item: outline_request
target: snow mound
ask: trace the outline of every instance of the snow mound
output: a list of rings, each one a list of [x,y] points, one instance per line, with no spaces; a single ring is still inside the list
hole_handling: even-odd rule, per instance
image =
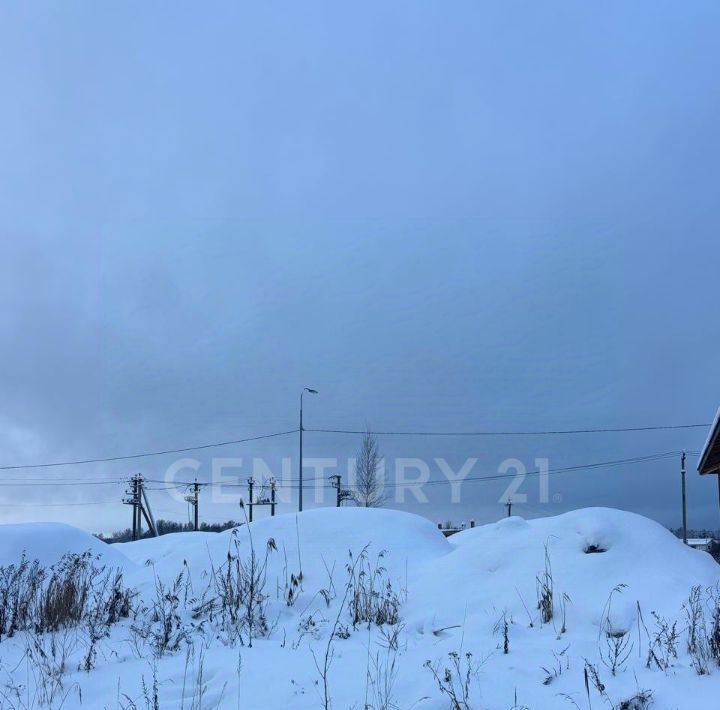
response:
[[[420,615],[425,604],[441,609],[436,620],[440,625],[454,623],[465,614],[483,613],[490,608],[504,608],[518,620],[533,615],[536,598],[536,577],[549,568],[556,595],[567,594],[572,604],[573,614],[596,626],[611,592],[617,587],[621,588],[615,608],[628,604],[636,611],[637,606],[669,615],[677,612],[693,584],[712,586],[720,578],[720,568],[708,554],[689,548],[659,524],[636,514],[605,508],[590,508],[557,516],[526,521],[516,517],[457,533],[452,554],[430,562],[418,583],[426,593],[416,613]],[[637,620],[634,612],[629,614],[628,624]],[[448,600],[447,588],[455,591]]]
[[[94,555],[100,556],[104,565],[123,568],[132,567],[132,563],[115,547],[103,542],[92,535],[69,525],[58,523],[28,523],[0,525],[0,567],[19,562],[23,552],[29,560],[37,559],[42,565],[47,566],[56,563],[65,553],[81,553],[89,551]]]
[[[120,692],[140,703],[156,672],[161,707],[194,707],[195,678],[202,677],[204,707],[266,707],[315,708],[321,706],[317,659],[333,658],[329,692],[333,707],[363,707],[374,692],[367,678],[384,658],[393,660],[393,707],[447,708],[427,665],[441,669],[470,653],[480,672],[472,676],[471,706],[493,710],[524,706],[539,710],[571,706],[561,695],[585,709],[590,691],[593,705],[619,707],[642,689],[652,690],[655,708],[717,708],[717,667],[700,677],[687,653],[686,616],[683,606],[693,585],[703,587],[703,600],[720,581],[720,568],[708,554],[689,548],[661,526],[641,516],[613,509],[592,508],[541,519],[508,518],[446,537],[428,519],[398,511],[355,508],[331,508],[265,518],[224,533],[179,533],[110,547],[83,532],[64,525],[0,525],[0,563],[16,562],[23,551],[49,565],[69,551],[91,550],[127,570],[126,581],[136,589],[144,609],[135,620],[118,623],[103,644],[97,667],[92,673],[68,671],[67,684],[82,687],[82,696],[69,695],[64,707],[109,707]],[[215,598],[214,575],[224,575],[229,553],[247,561],[251,548],[268,564],[262,599],[266,605],[267,633],[248,647],[235,645],[213,619],[199,611],[198,600]],[[369,625],[351,618],[348,569],[364,549],[368,555],[362,573],[375,587],[364,598],[379,598],[392,586],[401,619],[395,627]],[[132,651],[133,625],[143,622],[155,624],[161,617],[183,632],[183,647],[155,658],[146,645]],[[648,651],[656,621],[653,611],[678,626],[677,653],[664,671],[648,663]],[[622,634],[631,650],[613,674],[607,665],[609,631]],[[538,579],[551,580],[553,616],[544,621],[538,608]],[[6,668],[21,668],[25,650],[17,639],[2,640]],[[602,677],[605,697],[585,688],[584,665],[590,662]],[[288,579],[303,573],[288,602]],[[169,616],[148,611],[169,605],[177,605]],[[502,620],[507,623],[507,654],[503,649]],[[83,659],[73,658],[67,668],[80,668]],[[388,639],[397,638],[391,653]]]
[[[262,519],[222,533],[180,533],[119,545],[124,555],[139,565],[149,565],[160,575],[174,575],[186,564],[192,575],[196,577],[222,565],[236,539],[242,550],[249,550],[251,534],[256,551],[263,552],[269,539],[274,540],[278,550],[269,557],[269,577],[280,576],[285,566],[297,573],[302,568],[304,577],[322,581],[332,567],[342,571],[351,551],[355,556],[365,548],[371,558],[385,551],[383,563],[396,578],[424,567],[428,560],[449,553],[453,548],[432,522],[417,515],[392,510],[357,508],[328,508],[305,511],[301,514],[286,514]]]

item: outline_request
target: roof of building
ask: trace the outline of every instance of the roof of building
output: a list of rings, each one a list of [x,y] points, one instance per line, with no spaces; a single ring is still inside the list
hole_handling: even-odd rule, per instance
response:
[[[701,475],[708,474],[716,474],[720,473],[720,409],[718,409],[712,426],[704,447],[703,447],[698,464],[698,470]]]

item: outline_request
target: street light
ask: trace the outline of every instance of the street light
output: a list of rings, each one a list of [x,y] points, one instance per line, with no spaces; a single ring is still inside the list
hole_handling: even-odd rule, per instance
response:
[[[302,415],[303,411],[303,396],[305,392],[312,394],[318,394],[318,391],[314,389],[305,387],[301,393],[300,398],[300,415],[299,438],[299,512],[302,512],[303,508],[303,419]]]

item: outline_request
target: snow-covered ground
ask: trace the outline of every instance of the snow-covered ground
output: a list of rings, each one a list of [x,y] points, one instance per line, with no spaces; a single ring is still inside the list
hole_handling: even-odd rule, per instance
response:
[[[109,547],[77,529],[55,524],[0,526],[0,565],[18,562],[22,552],[49,565],[66,552],[90,550],[123,571],[125,584],[137,590],[133,615],[109,626],[109,636],[98,641],[91,671],[80,670],[89,649],[86,625],[54,634],[66,644],[68,656],[52,703],[59,707],[116,708],[153,707],[156,684],[159,708],[318,708],[327,705],[334,708],[466,708],[511,709],[646,707],[621,703],[646,690],[652,693],[650,708],[720,708],[720,668],[711,657],[707,674],[697,674],[698,661],[689,656],[686,605],[692,587],[700,585],[707,634],[699,640],[711,644],[712,590],[720,581],[720,568],[707,553],[689,549],[658,524],[634,514],[608,509],[586,509],[529,522],[515,516],[445,538],[429,520],[399,511],[334,508],[268,518],[223,534],[185,533]],[[0,640],[0,708],[38,707],[39,665],[27,659],[32,633],[23,630]],[[264,588],[254,590],[265,611],[237,604],[242,619],[233,625],[213,601],[221,578],[232,583],[238,560],[249,566],[251,538]],[[367,609],[385,625],[353,620],[351,613]],[[545,622],[537,601],[544,585],[553,591],[545,596]],[[459,693],[457,707],[439,685]],[[669,631],[655,642],[663,618]],[[463,699],[464,680],[468,679],[468,697]],[[372,581],[373,597],[363,596]],[[249,625],[256,636],[249,647]],[[161,652],[164,637],[171,649]]]

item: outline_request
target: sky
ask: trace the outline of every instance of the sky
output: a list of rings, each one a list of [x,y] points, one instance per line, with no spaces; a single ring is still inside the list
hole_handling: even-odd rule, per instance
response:
[[[24,3],[11,1],[0,6],[0,348],[0,466],[117,456],[243,438],[298,428],[298,394],[306,386],[320,391],[305,400],[305,428],[381,431],[527,431],[710,423],[720,402],[717,361],[720,327],[716,312],[720,177],[719,5],[715,2],[532,2],[204,3]],[[511,458],[532,470],[545,457],[551,469],[701,448],[708,430],[700,428],[669,431],[514,437],[378,437],[387,461],[413,457],[428,462],[431,479],[444,478],[437,457],[457,472],[468,458],[478,459],[470,476],[492,476]],[[122,504],[123,480],[136,472],[163,482],[178,454],[96,464],[0,471],[0,521],[61,520],[95,531],[127,527],[131,510]],[[549,500],[542,502],[536,478],[521,483],[528,500],[512,509],[528,518],[593,505],[622,507],[675,526],[680,522],[679,457],[551,476]],[[387,503],[438,520],[489,522],[503,515],[506,480],[463,483],[460,503],[452,503],[449,485],[427,487],[428,502]],[[192,452],[199,470],[179,473],[176,480],[211,481],[212,457],[242,457],[243,465],[224,476],[244,484],[257,457],[278,469],[287,456],[297,476],[297,432],[276,438]],[[688,455],[688,512],[691,527],[720,526],[717,480],[696,476],[697,455]],[[344,478],[361,436],[305,432],[305,457],[338,459]],[[202,493],[201,520],[239,519],[238,487],[217,501]],[[163,490],[149,491],[156,516],[187,521],[187,505]]]

